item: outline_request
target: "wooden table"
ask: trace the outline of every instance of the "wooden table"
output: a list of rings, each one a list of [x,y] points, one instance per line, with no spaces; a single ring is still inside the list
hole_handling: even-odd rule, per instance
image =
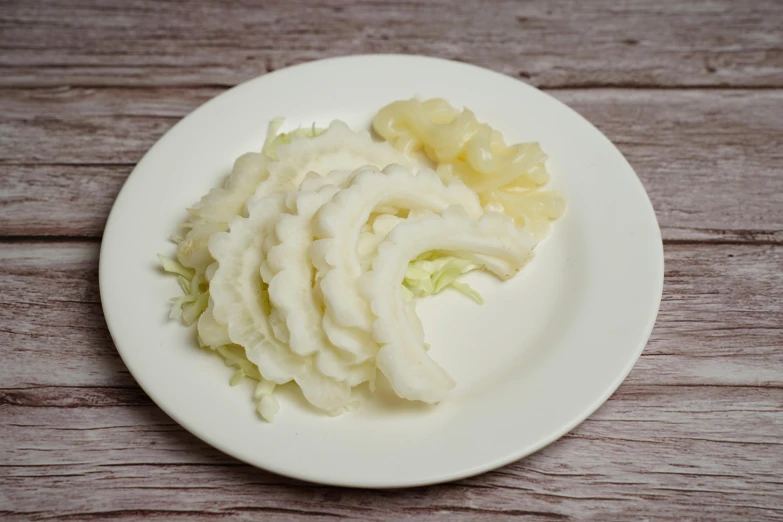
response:
[[[577,520],[770,520],[783,518],[783,5],[779,0],[646,1],[452,2],[317,1],[229,2],[20,1],[0,2],[0,502],[3,520],[290,520],[409,520]],[[102,230],[114,197],[141,155],[172,125],[195,107],[239,82],[286,66],[323,57],[368,52],[421,53],[480,64],[536,85],[580,111],[615,142],[636,169],[652,199],[666,244],[666,283],[660,314],[652,338],[628,379],[601,409],[563,439],[519,462],[475,478],[432,487],[392,491],[349,490],[301,483],[249,467],[198,441],[159,410],[136,385],[113,347],[102,316],[97,281],[97,261]]]

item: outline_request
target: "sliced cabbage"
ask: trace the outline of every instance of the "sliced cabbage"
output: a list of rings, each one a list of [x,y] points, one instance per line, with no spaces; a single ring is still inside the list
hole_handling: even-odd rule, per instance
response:
[[[259,153],[247,153],[237,159],[231,173],[222,186],[214,188],[189,210],[189,219],[183,226],[190,229],[177,247],[177,258],[183,265],[196,269],[197,273],[203,274],[213,261],[208,250],[209,239],[213,233],[227,230],[229,220],[243,213],[247,199],[254,193],[258,184],[268,176],[268,159]]]
[[[480,295],[467,284],[457,281],[458,277],[473,270],[480,269],[481,266],[468,260],[453,256],[444,256],[437,252],[427,252],[410,263],[405,275],[403,284],[407,291],[410,299],[436,294],[448,287],[452,288],[468,296],[481,305],[483,301]]]
[[[216,349],[221,346],[232,343],[231,342],[226,325],[218,323],[214,316],[214,300],[210,298],[206,309],[199,318],[197,326],[197,332],[200,343],[213,349]]]
[[[262,395],[258,401],[257,406],[257,410],[260,416],[265,420],[269,422],[272,422],[279,411],[280,407],[276,398],[271,394]]]
[[[439,142],[424,143],[401,125],[388,127],[400,135],[390,141],[412,157],[421,152],[435,160],[439,173],[425,170],[416,176],[417,164],[387,143],[375,143],[367,132],[353,133],[343,122],[335,121],[325,131],[314,127],[278,134],[282,120],[272,121],[262,152],[240,156],[225,183],[205,196],[189,211],[186,236],[172,238],[177,244],[177,260],[160,257],[164,270],[176,275],[184,296],[172,299],[172,315],[189,325],[198,320],[198,344],[214,349],[234,371],[229,383],[234,386],[246,377],[259,381],[254,394],[259,415],[270,422],[280,409],[273,393],[275,385],[295,380],[309,403],[332,414],[355,410],[359,403],[351,398],[351,387],[369,380],[373,389],[377,364],[401,397],[436,403],[454,382],[427,355],[423,328],[415,310],[415,298],[454,288],[481,303],[481,296],[456,278],[468,271],[483,268],[503,275],[515,264],[494,249],[492,242],[478,242],[478,233],[497,236],[494,241],[509,242],[496,218],[482,217],[482,201],[487,208],[513,206],[533,226],[542,222],[540,216],[556,217],[558,196],[538,191],[538,185],[506,173],[507,178],[477,178],[458,170],[484,161],[481,174],[500,169],[502,157],[482,156],[487,134],[474,117],[437,100],[425,102],[427,114],[421,125],[450,125],[450,135],[442,135]],[[440,245],[409,258],[411,242],[420,246],[441,221]],[[377,261],[384,251],[389,266],[408,265],[401,271],[395,269],[396,286],[388,285],[388,269]],[[530,168],[528,178],[546,182],[547,172]],[[459,178],[483,192],[481,200],[460,182],[443,182]],[[498,133],[489,135],[489,149],[503,143]],[[468,228],[448,239],[459,221]],[[462,139],[457,153],[453,141]],[[414,222],[427,225],[419,230]]]
[[[208,247],[212,239],[229,230],[229,222],[236,216],[248,216],[248,206],[252,206],[273,194],[296,190],[303,179],[310,173],[310,190],[321,183],[315,179],[339,168],[352,170],[367,163],[382,166],[395,162],[411,166],[409,160],[385,143],[375,143],[366,132],[354,133],[342,122],[334,122],[325,132],[314,127],[277,134],[283,120],[276,120],[271,123],[262,154],[246,154],[238,159],[231,174],[222,186],[214,189],[189,211],[190,219],[184,226],[189,229],[184,238],[176,238],[178,261],[166,260],[165,268],[179,275],[179,283],[186,295],[173,299],[172,316],[181,317],[188,325],[198,320],[199,343],[213,348],[226,359],[226,346],[235,346],[232,339],[240,339],[247,344],[254,364],[266,360],[266,373],[280,380],[295,378],[308,399],[317,406],[332,412],[342,407],[347,400],[345,386],[352,386],[375,376],[372,365],[353,366],[341,359],[336,351],[319,351],[315,359],[305,358],[301,361],[288,361],[289,366],[301,365],[297,375],[291,376],[291,366],[285,371],[270,364],[275,357],[263,356],[269,348],[267,341],[270,333],[288,342],[291,333],[280,314],[271,314],[260,333],[247,328],[261,318],[259,310],[268,312],[266,285],[259,287],[256,281],[248,286],[260,299],[256,308],[250,307],[250,316],[242,316],[247,323],[234,322],[233,333],[220,303],[225,303],[226,270],[221,272]],[[268,234],[251,242],[262,256],[278,243],[275,234]],[[210,299],[210,269],[217,274],[218,299]],[[238,368],[235,381],[250,375],[246,368]],[[329,375],[339,377],[347,382],[334,387]],[[267,398],[266,417],[272,416]],[[262,273],[269,268],[264,262],[259,268]],[[224,238],[216,240],[216,245],[228,242]],[[256,257],[248,255],[247,261],[256,262]],[[327,375],[326,382],[322,382],[322,376],[317,372]],[[238,221],[235,229],[246,227]],[[245,280],[250,277],[248,273],[242,273]]]
[[[206,292],[206,282],[203,276],[197,273],[194,269],[186,267],[176,260],[158,254],[158,258],[164,271],[176,275],[178,283],[184,295],[170,299],[171,305],[169,317],[173,319],[180,319],[188,326],[192,325],[207,306],[208,296]]]
[[[324,176],[333,171],[352,171],[364,165],[374,165],[382,168],[390,164],[396,163],[413,168],[412,162],[388,143],[374,142],[367,131],[353,132],[343,121],[335,120],[323,133],[308,139],[294,137],[290,142],[281,144],[275,150],[278,159],[268,165],[269,177],[257,187],[255,194],[248,201],[248,207],[255,205],[260,199],[270,194],[297,189],[310,171]]]
[[[257,367],[247,360],[244,349],[240,346],[231,344],[227,344],[217,348],[217,352],[223,359],[226,366],[241,370],[244,375],[257,380],[261,380],[262,379],[258,371]]]
[[[474,113],[467,109],[460,111],[441,99],[420,100],[412,99],[393,102],[380,110],[373,121],[374,130],[399,150],[412,157],[423,155],[433,162],[439,175],[445,180],[459,179],[478,193],[486,209],[504,212],[514,218],[518,225],[526,227],[536,238],[541,239],[548,233],[549,222],[561,216],[565,210],[564,200],[558,193],[540,190],[551,179],[546,167],[547,157],[537,142],[506,145],[502,134],[486,124],[479,123]]]
[[[411,325],[409,307],[402,297],[400,287],[411,261],[426,252],[435,251],[451,253],[461,258],[472,259],[480,258],[484,267],[501,279],[509,279],[531,259],[535,241],[526,231],[516,228],[510,217],[490,211],[475,222],[461,207],[452,206],[441,215],[430,216],[416,222],[401,223],[390,232],[385,242],[380,245],[371,270],[360,278],[359,287],[362,295],[370,304],[374,319],[372,328],[374,336],[381,346],[376,358],[377,366],[389,381],[396,394],[405,399],[438,403],[454,385],[454,381],[440,366],[427,355],[422,334],[416,325]]]
[[[317,128],[314,122],[310,128],[298,128],[292,131],[285,133],[278,133],[284,122],[284,118],[274,118],[268,126],[267,137],[263,146],[262,153],[272,160],[278,160],[277,149],[280,145],[291,143],[294,138],[312,138],[324,133],[324,129]]]
[[[350,400],[350,386],[332,379],[313,369],[313,358],[304,358],[292,352],[274,336],[270,319],[270,307],[266,285],[261,281],[260,268],[263,257],[261,248],[266,235],[270,233],[285,210],[285,194],[277,194],[268,197],[250,209],[248,218],[237,217],[230,221],[230,231],[216,234],[211,238],[209,250],[219,264],[210,283],[210,292],[214,303],[213,316],[219,323],[227,325],[229,338],[232,342],[244,348],[247,359],[255,365],[263,378],[279,384],[295,380],[307,400],[316,407],[329,411],[341,409]]]
[[[374,366],[370,364],[355,365],[343,358],[326,336],[321,326],[323,318],[323,301],[313,284],[314,270],[307,251],[313,240],[311,225],[312,217],[322,205],[330,200],[337,191],[351,179],[352,173],[344,171],[335,171],[324,177],[306,180],[299,191],[289,194],[287,206],[290,213],[282,215],[274,228],[277,244],[270,249],[261,271],[262,277],[269,285],[268,290],[272,309],[269,317],[280,322],[280,331],[275,330],[278,339],[284,340],[295,353],[304,356],[314,355],[317,369],[325,375],[353,386],[373,378],[375,374]]]
[[[323,327],[332,343],[358,362],[362,362],[373,355],[375,347],[371,333],[372,316],[366,303],[359,294],[356,283],[363,270],[358,244],[362,229],[377,206],[389,206],[406,209],[424,209],[440,213],[452,204],[462,205],[473,217],[481,216],[482,210],[476,194],[459,182],[445,185],[435,173],[425,169],[415,175],[399,165],[392,165],[381,171],[371,167],[361,168],[348,187],[336,194],[330,202],[322,206],[313,219],[313,231],[317,239],[310,249],[310,257],[317,270],[317,276],[326,309]]]
[[[216,322],[227,325],[230,341],[244,347],[249,360],[257,365],[262,376],[279,384],[288,382],[301,370],[303,362],[290,354],[286,347],[274,337],[269,320],[269,306],[264,286],[259,273],[262,258],[261,243],[285,210],[284,195],[267,197],[263,204],[253,208],[248,218],[236,217],[231,221],[230,232],[217,233],[212,237],[209,247],[211,253],[218,263],[218,267],[210,283],[210,293],[214,304],[213,312]]]
[[[164,271],[181,276],[188,281],[194,276],[195,272],[193,269],[183,266],[180,262],[159,254],[157,256]],[[187,288],[183,288],[183,291],[187,292]]]

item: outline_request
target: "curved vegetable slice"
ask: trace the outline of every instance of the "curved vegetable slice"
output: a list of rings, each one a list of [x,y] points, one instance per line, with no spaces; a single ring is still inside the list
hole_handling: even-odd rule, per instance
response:
[[[561,216],[565,209],[564,199],[558,194],[550,191],[544,198],[537,197],[541,187],[547,184],[550,177],[546,167],[546,155],[538,143],[519,143],[507,146],[501,133],[478,121],[469,109],[457,110],[442,99],[419,100],[412,99],[396,101],[382,108],[373,120],[373,128],[381,136],[409,156],[424,156],[435,163],[436,171],[444,180],[459,179],[478,193],[486,209],[506,212],[520,225],[524,225],[533,236],[540,239],[547,235],[549,222]]]
[[[501,279],[509,279],[530,260],[535,242],[527,232],[515,227],[510,217],[490,211],[475,222],[461,207],[452,206],[441,216],[431,216],[416,222],[403,223],[394,228],[380,246],[371,270],[360,278],[359,286],[363,297],[369,302],[374,319],[373,330],[375,338],[381,346],[376,358],[377,366],[388,379],[397,395],[406,399],[437,404],[454,385],[454,381],[440,366],[427,355],[422,336],[417,326],[411,323],[409,316],[410,311],[401,295],[400,288],[410,261],[429,251],[448,252],[462,258],[480,258],[484,267]]]
[[[261,246],[264,239],[285,210],[284,195],[265,198],[264,203],[253,208],[248,218],[237,217],[230,222],[230,232],[216,233],[210,241],[209,248],[212,255],[218,262],[218,267],[210,283],[210,292],[214,305],[213,309],[214,317],[219,323],[227,325],[229,337],[233,343],[243,346],[250,361],[257,365],[263,377],[279,384],[289,381],[302,369],[303,361],[289,353],[286,346],[274,337],[269,319],[269,306],[265,289],[259,274],[262,257]]]
[[[363,271],[370,269],[372,261],[377,251],[377,247],[384,241],[387,234],[398,224],[405,219],[393,214],[379,214],[373,221],[371,225],[365,225],[365,227],[370,229],[360,233],[357,245],[357,251]]]
[[[231,343],[227,327],[217,322],[214,316],[214,300],[210,298],[207,308],[199,318],[197,326],[198,336],[201,343],[213,349],[216,349],[221,346]]]
[[[343,407],[350,400],[350,386],[325,376],[314,369],[312,359],[299,356],[290,351],[287,346],[275,338],[269,317],[270,307],[266,288],[260,277],[263,242],[285,209],[285,194],[278,194],[264,199],[261,203],[250,209],[248,218],[236,217],[230,223],[230,232],[215,233],[210,242],[209,248],[212,255],[218,262],[218,267],[210,283],[210,290],[214,305],[214,317],[219,323],[226,324],[231,342],[244,347],[247,358],[257,366],[262,377],[280,385],[294,379],[310,403],[324,410],[333,411]]]
[[[313,239],[310,224],[313,215],[321,205],[327,202],[340,190],[338,186],[328,185],[317,191],[301,193],[293,202],[296,214],[284,214],[274,228],[279,243],[270,249],[266,261],[265,280],[269,285],[270,300],[273,305],[272,314],[281,318],[287,332],[288,342],[293,351],[304,356],[316,353],[328,345],[328,341],[321,330],[322,306],[313,292],[313,269],[308,256],[308,249]]]
[[[310,249],[310,257],[315,267],[326,309],[323,326],[332,343],[360,362],[372,355],[376,347],[370,334],[372,317],[366,303],[359,294],[356,282],[363,271],[358,245],[362,229],[375,209],[380,206],[390,206],[403,209],[424,209],[440,213],[451,205],[462,205],[473,219],[483,214],[476,194],[458,181],[446,186],[434,172],[426,169],[415,175],[400,166],[390,165],[382,171],[369,167],[361,169],[355,176],[350,186],[336,194],[333,199],[319,210],[313,220],[313,231],[317,238]],[[364,345],[364,350],[356,351]]]
[[[268,195],[298,188],[300,183],[308,172],[315,171],[323,175],[335,169],[354,169],[366,164],[382,166],[395,162],[407,165],[411,161],[387,143],[375,143],[367,132],[354,133],[344,123],[336,121],[325,131],[310,129],[275,135],[283,120],[276,120],[271,123],[263,153],[248,153],[237,159],[231,173],[222,186],[213,189],[189,210],[189,220],[182,226],[189,229],[184,238],[178,239],[177,258],[182,265],[196,270],[191,279],[193,290],[188,294],[193,300],[186,302],[175,301],[171,314],[193,323],[204,306],[191,306],[191,302],[206,302],[209,288],[204,274],[208,266],[214,261],[207,248],[212,234],[228,230],[228,221],[238,215],[247,216],[246,209]],[[344,149],[339,148],[343,141],[349,145]]]
[[[335,171],[326,176],[308,179],[303,183],[300,191],[288,197],[287,207],[290,214],[283,214],[273,230],[278,243],[269,250],[265,263],[265,268],[261,271],[262,277],[269,285],[268,291],[272,308],[270,318],[279,321],[290,348],[296,353],[303,356],[314,355],[316,367],[324,374],[353,386],[373,378],[375,373],[374,367],[369,364],[355,366],[340,356],[321,328],[323,317],[323,303],[319,293],[315,292],[313,285],[314,270],[307,251],[313,240],[311,221],[313,216],[321,206],[327,202],[350,180],[352,173],[344,171]]]
[[[183,265],[195,268],[203,274],[209,264],[213,261],[208,251],[208,242],[213,233],[228,230],[228,222],[234,217],[243,213],[247,199],[255,192],[256,188],[268,175],[268,159],[260,153],[248,153],[236,159],[232,172],[221,187],[214,188],[189,210],[189,222],[185,225],[191,228],[177,247],[177,258]]]
[[[255,193],[248,201],[248,209],[268,194],[297,189],[309,172],[315,172],[323,176],[333,171],[352,171],[364,165],[374,165],[381,168],[394,163],[411,167],[411,161],[389,144],[384,142],[375,142],[367,131],[354,132],[344,122],[336,120],[321,134],[312,138],[294,138],[290,143],[279,145],[276,150],[278,160],[269,164],[269,177],[259,185]]]

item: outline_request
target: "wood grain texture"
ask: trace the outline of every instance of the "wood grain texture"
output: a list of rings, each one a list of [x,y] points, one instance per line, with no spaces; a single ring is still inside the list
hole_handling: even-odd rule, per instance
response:
[[[773,519],[783,517],[783,354],[779,349],[783,342],[783,247],[771,245],[668,245],[664,297],[654,336],[628,379],[605,405],[577,429],[547,449],[493,473],[447,485],[393,492],[367,492],[309,485],[269,474],[239,463],[200,442],[169,419],[136,386],[114,350],[104,326],[97,293],[97,243],[79,241],[62,243],[15,241],[4,243],[0,256],[2,297],[0,343],[3,359],[0,369],[0,454],[4,455],[0,486],[10,520],[44,519],[83,520],[108,518],[158,520],[235,518],[272,520],[357,518],[363,520],[476,520],[517,517],[533,520],[660,518],[661,505],[673,519]],[[220,364],[216,361],[216,378],[228,379]]]
[[[328,0],[245,1],[6,0],[0,3],[0,517],[4,520],[450,520],[597,520],[783,520],[783,91],[783,3],[777,0],[684,2],[677,0],[430,1]],[[616,143],[642,178],[661,223],[666,255],[665,289],[660,314],[650,342],[628,378],[607,403],[575,430],[544,450],[500,470],[455,483],[396,491],[364,491],[305,484],[246,466],[199,441],[167,417],[137,386],[113,346],[102,315],[97,280],[98,240],[116,193],[144,152],[183,115],[234,84],[283,67],[323,57],[372,52],[418,53],[476,63],[544,88],[582,113]],[[216,362],[216,379],[227,379],[229,371]]]
[[[629,382],[639,385],[754,386],[783,387],[783,330],[780,319],[783,314],[783,246],[727,245],[717,248],[706,245],[670,245],[666,247],[665,291],[655,331]],[[36,242],[4,243],[0,255],[0,287],[4,288],[0,310],[0,346],[4,347],[0,383],[7,388],[26,388],[38,386],[101,387],[135,385],[111,343],[102,315],[97,280],[98,243],[77,241],[64,243]],[[165,316],[168,310],[162,302],[160,315]],[[58,371],[65,362],[68,371]]]
[[[624,385],[610,401],[578,428],[542,452],[487,475],[446,485],[399,491],[361,491],[308,485],[263,472],[230,459],[180,429],[141,393],[133,390],[40,390],[25,397],[25,391],[6,391],[4,407],[10,424],[2,428],[3,439],[37,436],[9,453],[0,483],[8,498],[8,511],[16,511],[18,520],[39,519],[56,514],[55,519],[102,519],[114,514],[126,519],[231,519],[412,520],[478,520],[520,518],[527,520],[591,519],[596,520],[661,519],[661,512],[678,515],[670,519],[772,519],[783,516],[779,470],[781,465],[779,408],[783,392],[775,388],[749,392],[744,388],[643,386]]]
[[[124,1],[50,0],[43,2],[5,2],[0,13],[3,47],[0,57],[0,83],[7,86],[76,85],[217,85],[230,86],[268,71],[318,58],[348,54],[390,52],[424,54],[476,63],[546,87],[615,86],[781,86],[783,79],[783,6],[777,0],[757,0],[745,3],[721,0],[694,3],[669,0],[654,2],[639,0],[622,2],[563,0],[543,2],[448,0],[392,2],[365,0],[226,2],[217,0],[182,3],[173,0],[130,4]]]
[[[554,95],[586,116],[614,141],[636,169],[652,199],[666,240],[684,240],[783,243],[783,146],[783,91],[714,91],[608,90],[554,90]],[[5,137],[0,147],[0,176],[6,189],[0,192],[0,231],[7,235],[46,235],[98,237],[120,185],[147,149],[182,116],[223,90],[212,88],[96,89],[64,88],[30,90],[0,89],[1,134]],[[266,130],[259,124],[259,140]]]

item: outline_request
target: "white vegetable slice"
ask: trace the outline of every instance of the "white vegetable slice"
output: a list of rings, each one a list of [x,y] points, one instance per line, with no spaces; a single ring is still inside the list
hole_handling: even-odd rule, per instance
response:
[[[235,216],[243,213],[244,206],[248,198],[252,194],[259,183],[268,177],[268,167],[269,161],[263,154],[252,152],[241,155],[235,162],[231,173],[222,186],[213,189],[189,210],[192,222],[207,222],[211,223],[222,222],[227,223]]]
[[[366,303],[359,294],[356,282],[364,272],[359,251],[359,243],[362,229],[372,213],[378,206],[391,206],[404,209],[424,209],[440,213],[451,205],[462,205],[473,219],[483,214],[477,195],[458,181],[445,186],[434,172],[426,169],[415,175],[398,165],[392,165],[381,171],[370,167],[362,168],[355,176],[350,186],[336,194],[333,199],[319,210],[313,220],[313,231],[317,239],[310,249],[310,256],[315,267],[326,309],[323,327],[332,342],[360,362],[371,356],[375,349],[370,333],[372,317]],[[364,351],[356,351],[364,345]]]
[[[255,193],[248,201],[248,208],[267,195],[299,188],[305,176],[310,172],[315,172],[323,176],[333,171],[352,171],[364,165],[373,165],[381,168],[394,163],[413,168],[412,161],[386,142],[375,142],[367,131],[353,132],[343,121],[333,121],[325,132],[313,138],[294,138],[291,143],[278,146],[276,150],[278,160],[269,165],[269,178],[259,185]]]
[[[558,193],[540,190],[549,180],[545,154],[538,143],[519,143],[507,146],[501,133],[478,121],[470,109],[458,110],[442,99],[419,100],[412,99],[396,101],[382,108],[373,120],[373,128],[381,136],[407,155],[424,155],[435,164],[435,169],[443,179],[460,179],[478,193],[486,210],[505,212],[526,228],[533,237],[540,239],[546,235],[551,221],[561,216],[565,210],[565,202]]]
[[[198,330],[200,342],[216,349],[236,342],[244,347],[253,364],[265,366],[263,373],[279,383],[295,378],[309,401],[331,412],[342,407],[351,393],[347,388],[374,377],[375,369],[370,364],[355,366],[341,358],[336,349],[319,351],[316,359],[296,356],[278,358],[276,352],[291,336],[285,317],[269,312],[268,295],[250,268],[279,242],[273,233],[257,230],[257,237],[251,238],[247,230],[262,226],[267,211],[260,211],[247,221],[235,220],[230,234],[219,234],[229,230],[229,222],[237,216],[248,216],[248,207],[266,201],[266,196],[296,189],[309,172],[309,191],[337,181],[344,184],[355,168],[367,164],[383,166],[396,162],[410,166],[410,161],[388,144],[374,142],[367,132],[353,133],[343,122],[335,122],[320,138],[311,140],[318,132],[293,133],[266,145],[264,154],[249,153],[237,159],[231,174],[222,186],[214,189],[189,211],[190,220],[184,225],[191,230],[182,238],[178,238],[177,256],[184,271],[193,268],[195,273],[189,278],[182,276],[180,283],[187,295],[174,303],[173,310],[189,323],[199,319]],[[241,253],[242,258],[220,272],[208,247],[213,238],[219,252],[221,243],[230,252]],[[232,309],[247,305],[246,313],[229,322],[224,307]],[[340,168],[349,170],[320,182],[320,175]],[[267,263],[261,263],[258,270],[271,279]],[[219,272],[214,284],[207,291],[207,282]],[[208,292],[214,290],[219,295],[212,300]],[[330,376],[346,382],[337,384]],[[237,286],[237,277],[244,282]]]
[[[340,121],[333,123],[328,130],[319,136],[317,131],[295,132],[289,135],[282,135],[271,140],[284,145],[265,144],[265,154],[249,153],[237,159],[231,173],[222,186],[213,189],[189,210],[189,220],[184,226],[190,230],[178,243],[177,258],[182,265],[196,269],[197,281],[202,282],[205,270],[214,261],[207,248],[212,234],[228,230],[228,221],[238,215],[247,216],[246,209],[270,194],[297,189],[307,172],[314,171],[322,175],[339,168],[351,171],[365,164],[382,166],[395,162],[408,165],[410,161],[387,143],[375,143],[366,131],[355,133]],[[181,306],[176,303],[172,313],[178,316],[182,314]],[[273,245],[265,245],[265,252]],[[270,137],[275,131],[270,126]]]
[[[272,422],[279,411],[280,407],[278,402],[274,396],[270,394],[265,394],[259,400],[257,406],[257,410],[260,416],[265,420],[269,422]]]
[[[227,325],[229,338],[232,342],[243,347],[248,359],[257,366],[262,377],[280,385],[294,379],[309,402],[319,408],[330,411],[343,407],[350,398],[350,387],[345,383],[338,382],[314,370],[312,359],[299,356],[290,351],[288,347],[275,338],[269,316],[270,308],[267,291],[260,277],[260,267],[263,255],[261,248],[266,235],[270,233],[280,216],[285,210],[285,194],[278,194],[266,198],[250,209],[248,218],[236,217],[230,223],[230,232],[214,234],[209,246],[212,255],[219,263],[210,284],[214,316],[218,322]]]
[[[420,219],[425,216],[433,214],[432,211],[425,209],[411,209],[405,218],[392,214],[380,214],[371,223],[364,226],[359,238],[357,249],[363,271],[369,270],[377,251],[377,247],[384,241],[386,236],[396,225],[405,220],[413,220]]]
[[[373,334],[381,347],[376,358],[377,366],[388,379],[397,395],[406,399],[437,404],[454,385],[454,381],[440,366],[427,355],[419,326],[410,322],[410,310],[401,295],[400,286],[410,261],[426,252],[434,250],[451,253],[462,258],[480,255],[484,266],[502,280],[510,278],[530,260],[535,242],[525,230],[516,228],[511,218],[502,214],[490,212],[475,221],[460,207],[452,206],[441,216],[429,216],[417,222],[401,223],[387,236],[387,240],[380,245],[371,270],[361,277],[359,283],[362,296],[369,302],[374,317]]]
[[[353,386],[373,378],[375,373],[374,365],[368,364],[355,366],[340,356],[321,328],[323,317],[323,303],[319,293],[315,292],[313,284],[314,270],[307,251],[313,240],[311,222],[313,214],[351,179],[352,173],[345,171],[335,171],[326,176],[305,179],[299,192],[289,194],[287,205],[290,214],[283,214],[274,229],[278,244],[270,248],[261,272],[263,278],[269,285],[269,297],[272,304],[271,319],[279,322],[286,340],[293,351],[301,356],[314,355],[317,369],[328,376]],[[276,336],[281,337],[276,329]]]
[[[381,214],[374,219],[369,231],[361,231],[357,245],[357,251],[363,271],[370,269],[372,261],[377,251],[377,247],[384,241],[387,234],[398,224],[405,219],[393,214]]]
[[[228,229],[228,222],[217,222],[215,223],[206,223],[192,224],[184,239],[177,245],[177,259],[183,266],[194,268],[197,273],[203,274],[208,266],[214,261],[210,255],[208,249],[209,238],[215,233],[224,231]]]
[[[213,189],[188,211],[190,229],[183,240],[178,244],[177,258],[183,265],[196,268],[202,273],[212,261],[208,251],[209,237],[216,232],[227,230],[229,221],[234,217],[243,213],[247,199],[255,192],[256,188],[268,175],[268,159],[260,153],[248,153],[236,159],[231,173],[222,186]]]
[[[273,305],[272,314],[282,318],[288,332],[290,348],[301,356],[316,353],[329,344],[320,327],[322,315],[321,306],[313,292],[313,268],[308,256],[308,249],[313,239],[310,224],[313,215],[321,205],[329,201],[340,190],[336,185],[324,186],[320,191],[301,193],[296,199],[296,214],[283,214],[275,227],[275,232],[280,243],[270,249],[266,261],[271,277],[268,281],[270,300]]]
[[[266,198],[263,203],[252,208],[248,218],[235,217],[230,224],[230,232],[214,234],[208,246],[212,255],[218,262],[218,267],[210,283],[214,317],[219,323],[227,325],[231,341],[245,348],[248,359],[258,366],[260,373],[267,379],[280,384],[290,381],[302,368],[304,362],[290,353],[285,345],[279,342],[272,334],[266,292],[260,277],[259,270],[262,258],[261,243],[285,210],[283,194]]]
[[[324,175],[334,170],[352,171],[363,165],[375,165],[381,167],[394,163],[411,166],[411,161],[387,143],[374,142],[367,131],[354,132],[343,122],[335,120],[324,133],[316,137],[294,136],[290,143],[279,145],[275,150],[278,160],[272,161],[262,153],[247,153],[237,159],[231,173],[222,186],[214,188],[189,210],[189,224],[192,228],[178,247],[178,258],[183,265],[195,267],[202,262],[207,250],[207,241],[202,238],[220,230],[227,230],[228,221],[238,215],[246,215],[245,208],[253,205],[265,196],[298,188],[306,174],[312,171]],[[214,227],[201,228],[208,224],[216,225],[219,230]]]
[[[198,322],[198,335],[201,343],[213,349],[231,343],[227,327],[217,322],[214,316],[214,301],[210,297],[207,309],[200,316]]]

